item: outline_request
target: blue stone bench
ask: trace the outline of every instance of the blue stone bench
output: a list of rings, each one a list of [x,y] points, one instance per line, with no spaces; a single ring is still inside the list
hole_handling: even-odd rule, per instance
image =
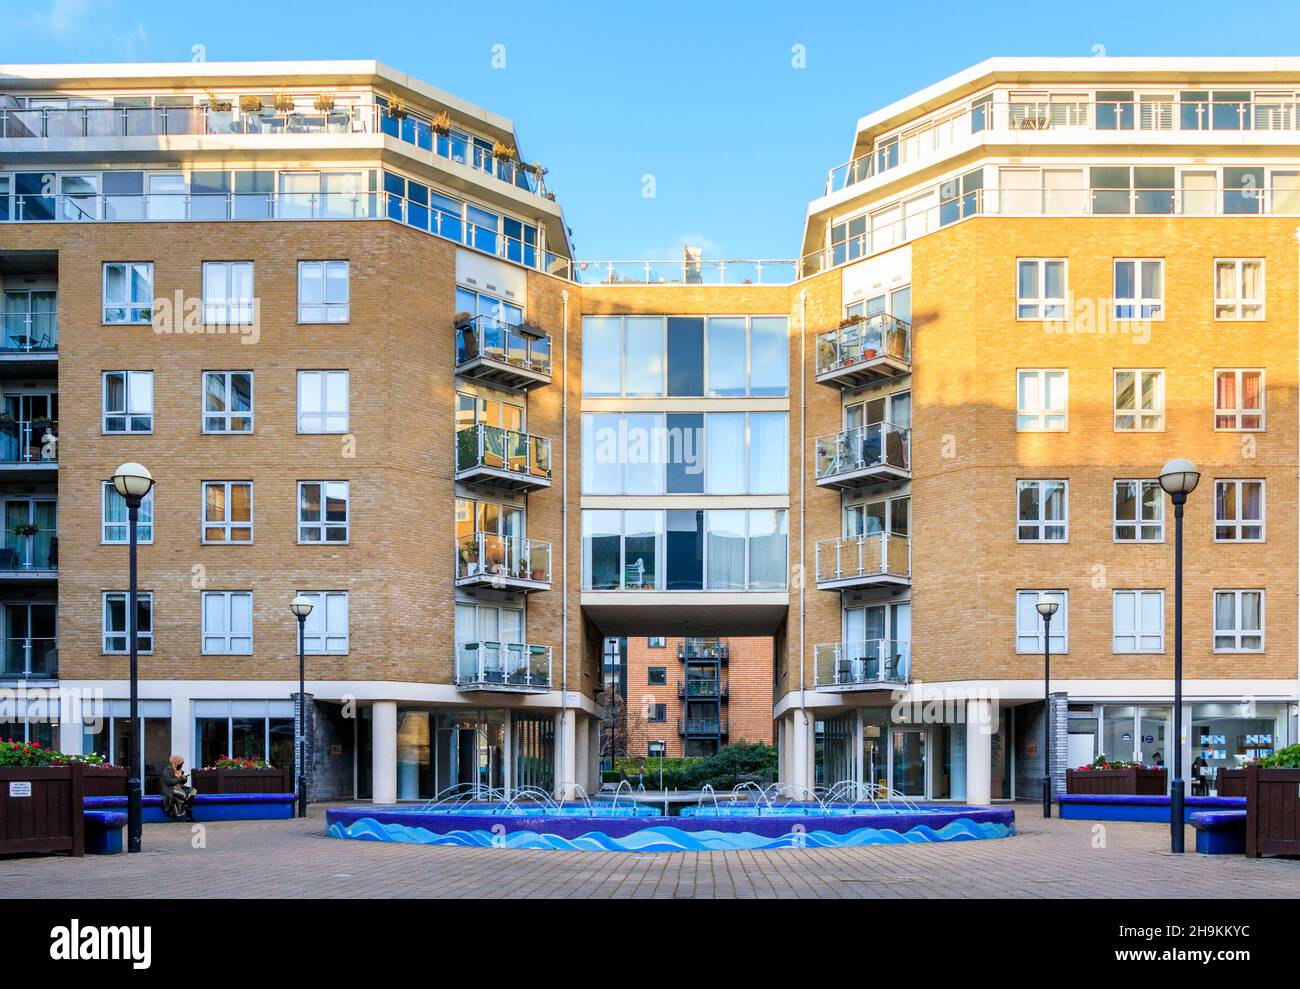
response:
[[[127,813],[118,811],[106,810],[83,810],[84,830],[84,845],[86,854],[115,854],[123,851],[122,830],[127,822]]]
[[[1231,854],[1244,854],[1245,847],[1246,812],[1242,810],[1230,811],[1201,811],[1191,814],[1190,823],[1196,831],[1196,852],[1204,854],[1212,855]]]
[[[195,796],[193,814],[195,822],[207,822],[227,820],[287,820],[293,818],[296,793],[262,793],[208,794],[200,793]],[[166,823],[174,820],[163,814],[160,795],[142,796],[142,822],[147,823]],[[84,807],[88,810],[126,810],[128,799],[124,796],[84,797]]]
[[[1080,794],[1061,794],[1056,797],[1061,819],[1168,823],[1170,818],[1170,798],[1166,795]],[[1184,815],[1185,824],[1197,812],[1232,811],[1245,811],[1246,797],[1213,797],[1191,796],[1185,798]]]

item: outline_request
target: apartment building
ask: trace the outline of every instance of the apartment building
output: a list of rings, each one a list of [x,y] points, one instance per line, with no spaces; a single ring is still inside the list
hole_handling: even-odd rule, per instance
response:
[[[915,797],[985,801],[1039,795],[1046,713],[1057,775],[1094,755],[1228,765],[1297,740],[1297,295],[1300,291],[1300,59],[991,59],[859,120],[849,154],[809,208],[798,261],[573,262],[562,210],[504,119],[374,62],[0,67],[0,277],[4,298],[0,428],[6,688],[21,688],[3,730],[126,761],[125,509],[104,481],[121,461],[143,462],[158,480],[142,515],[138,612],[145,765],[180,751],[195,766],[227,753],[293,760],[297,630],[287,604],[300,591],[316,604],[306,626],[310,777],[316,798],[426,799],[456,785],[588,787],[596,780],[607,639],[765,640],[782,779],[797,789],[857,778]],[[1156,478],[1173,457],[1189,457],[1202,473],[1185,515],[1184,738],[1172,738],[1173,514]],[[737,733],[718,696],[681,711],[682,731],[646,739],[700,752]],[[1051,627],[1052,702],[1044,704],[1041,599],[1059,602]]]
[[[774,641],[769,637],[706,638],[698,637],[634,636],[625,639],[622,677],[625,683],[624,755],[635,757],[709,756],[729,742],[773,743],[771,688]]]

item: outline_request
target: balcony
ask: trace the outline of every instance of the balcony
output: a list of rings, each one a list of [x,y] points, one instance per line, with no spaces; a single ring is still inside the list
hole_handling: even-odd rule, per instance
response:
[[[843,490],[856,490],[879,484],[910,479],[910,429],[887,422],[878,422],[816,439],[815,479],[819,486]]]
[[[720,679],[694,679],[678,680],[678,698],[685,700],[722,700],[727,698],[729,693],[728,682],[724,677]]]
[[[691,660],[705,660],[723,662],[727,662],[729,649],[727,644],[716,638],[696,638],[685,638],[678,646],[678,657],[680,661],[685,662]]]
[[[549,590],[551,586],[551,544],[519,537],[482,532],[475,532],[457,539],[456,587],[480,587],[528,592]]]
[[[462,691],[495,691],[531,693],[547,692],[551,689],[552,647],[543,645],[486,641],[456,643],[455,686]]]
[[[0,680],[30,680],[55,679],[58,675],[58,657],[57,638],[8,637],[4,640],[3,669],[0,673]]]
[[[0,479],[10,482],[42,481],[49,478],[52,472],[57,470],[57,421],[49,419],[18,420],[0,413]]]
[[[521,492],[530,492],[550,486],[552,477],[551,439],[482,424],[459,429],[456,434],[456,463],[455,480],[467,483],[480,483]]]
[[[911,585],[910,564],[910,538],[904,535],[881,532],[819,541],[815,546],[816,583],[820,589],[833,591],[875,587],[906,587]]]
[[[707,737],[712,738],[728,736],[728,724],[727,719],[678,718],[678,734],[682,737]]]
[[[52,580],[57,578],[58,569],[57,556],[58,541],[53,531],[20,521],[14,522],[11,511],[6,511],[6,529],[3,534],[4,545],[0,546],[0,581],[31,580]],[[10,509],[18,503],[11,501],[6,504]]]
[[[891,690],[908,684],[910,675],[910,641],[889,639],[874,639],[847,643],[818,644],[814,646],[814,689],[832,692],[877,689]]]
[[[457,348],[455,374],[517,390],[526,390],[551,383],[551,338],[530,324],[512,325],[490,316],[482,315],[459,321],[456,328]]]
[[[58,331],[58,311],[33,311],[7,310],[0,315],[0,324],[3,330],[0,340],[0,355],[7,359],[27,357],[47,357],[57,353]]]
[[[890,315],[878,314],[868,317],[856,317],[836,329],[816,336],[816,382],[846,388],[852,388],[887,380],[910,372],[910,325]]]

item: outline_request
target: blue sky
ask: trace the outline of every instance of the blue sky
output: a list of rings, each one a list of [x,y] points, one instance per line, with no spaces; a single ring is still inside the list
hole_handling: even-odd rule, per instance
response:
[[[591,259],[674,258],[683,242],[704,245],[706,257],[777,258],[797,254],[807,202],[820,192],[828,168],[848,158],[854,123],[860,115],[993,55],[1295,55],[1294,31],[1269,31],[1269,24],[1294,24],[1300,4],[1261,1],[1235,12],[1216,2],[1149,3],[1096,0],[1085,4],[919,3],[661,2],[533,0],[521,3],[426,0],[373,0],[369,3],[224,0],[218,4],[115,0],[5,0],[0,62],[87,61],[188,61],[199,44],[210,61],[249,59],[374,58],[515,120],[524,157],[544,163],[571,225],[578,256]],[[805,67],[795,68],[795,46],[802,46]],[[642,194],[653,175],[653,198]]]

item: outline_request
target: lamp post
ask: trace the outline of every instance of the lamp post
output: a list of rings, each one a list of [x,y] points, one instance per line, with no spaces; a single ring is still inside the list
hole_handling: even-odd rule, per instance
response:
[[[129,534],[129,588],[127,604],[127,632],[129,647],[129,714],[130,728],[128,798],[128,834],[127,849],[129,853],[141,852],[142,820],[141,740],[138,697],[137,578],[138,516],[140,505],[155,483],[149,471],[139,463],[127,462],[118,468],[112,479],[115,489],[124,500],[128,510]]]
[[[1047,597],[1037,603],[1036,607],[1043,620],[1044,626],[1044,765],[1043,790],[1043,818],[1051,818],[1052,788],[1051,745],[1050,660],[1050,621],[1059,608],[1060,602],[1056,597]]]
[[[1166,464],[1159,477],[1160,486],[1169,496],[1174,507],[1175,523],[1175,557],[1174,678],[1173,775],[1170,792],[1171,853],[1184,853],[1184,782],[1182,778],[1182,603],[1183,581],[1183,528],[1184,506],[1188,496],[1197,486],[1200,475],[1191,462],[1184,459],[1175,459]]]
[[[300,593],[291,601],[290,608],[298,623],[299,681],[295,759],[295,767],[297,778],[298,814],[300,818],[306,816],[306,775],[304,762],[306,754],[305,735],[306,730],[305,715],[305,620],[313,609],[313,603],[304,595]]]

